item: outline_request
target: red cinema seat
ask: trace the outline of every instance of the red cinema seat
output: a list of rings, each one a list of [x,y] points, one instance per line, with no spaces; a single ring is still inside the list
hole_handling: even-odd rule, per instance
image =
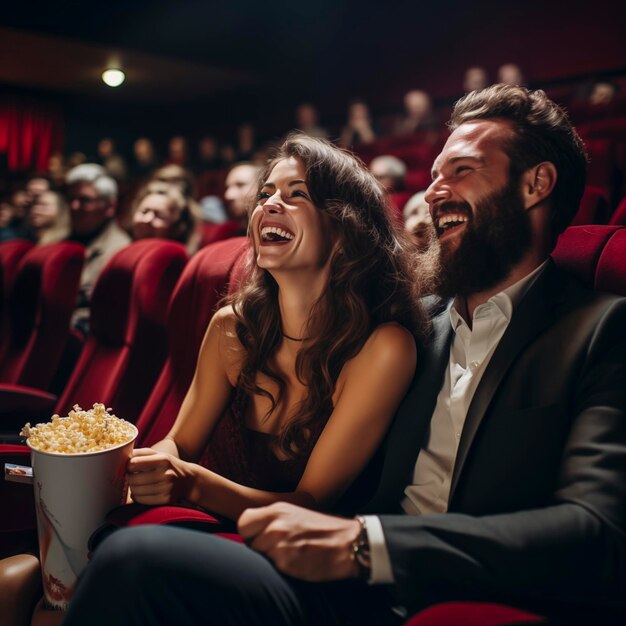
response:
[[[112,257],[97,281],[92,297],[90,331],[76,366],[55,408],[55,412],[65,416],[75,403],[86,409],[98,401],[112,407],[118,416],[132,422],[136,421],[159,375],[167,354],[166,327],[170,297],[187,261],[187,254],[183,245],[177,242],[158,239],[145,239],[132,243]]]
[[[70,320],[76,304],[79,282],[84,260],[84,246],[74,242],[63,242],[54,244],[33,247],[26,254],[21,262],[10,295],[9,312],[10,339],[0,367],[0,382],[29,386],[44,390],[48,389],[52,381],[69,333]]]
[[[230,220],[218,224],[205,222],[202,226],[202,237],[200,247],[205,247],[210,244],[230,238],[244,236],[245,232],[240,222],[234,220]]]
[[[590,224],[606,224],[609,216],[609,203],[607,191],[600,187],[586,186],[584,190],[578,210],[571,223],[571,226],[585,225]]]
[[[605,190],[609,199],[614,201],[614,194],[616,190],[618,173],[618,169],[613,140],[606,138],[594,138],[585,140],[585,145],[589,158],[587,178],[587,185],[594,187],[599,187]]]
[[[404,626],[517,626],[529,624],[549,624],[544,617],[504,605],[488,603],[468,602],[450,602],[431,606],[416,615],[406,622]]]
[[[588,288],[596,288],[596,281],[597,271],[600,259],[612,239],[618,232],[626,230],[624,227],[607,225],[588,225],[586,226],[572,226],[566,229],[560,236],[556,246],[552,253],[552,257],[560,267],[574,275]]]
[[[249,250],[249,239],[238,237],[215,243],[202,249],[194,255],[185,268],[173,294],[168,323],[168,333],[169,353],[162,372],[137,422],[140,433],[137,446],[148,446],[163,438],[172,425],[192,379],[201,342],[213,314],[226,291],[237,262]]]
[[[63,394],[53,411],[63,415],[76,403],[87,409],[97,401],[112,407],[117,415],[135,423],[161,369],[167,353],[166,326],[170,297],[187,260],[186,248],[180,243],[157,239],[148,239],[133,243],[112,257],[97,281],[92,298],[90,332],[79,360]],[[7,494],[0,516],[0,555],[9,556],[11,541],[16,548],[28,541],[33,542],[35,523],[32,487],[2,481],[0,494]],[[26,446],[0,445],[0,463],[30,464],[29,452]],[[27,421],[33,421],[31,416],[22,409],[16,428]],[[53,409],[52,402],[42,420],[51,415]]]
[[[9,310],[10,295],[20,262],[26,253],[33,247],[34,243],[24,240],[16,239],[0,243],[0,362],[1,364],[4,352],[8,347],[10,330],[9,325],[10,321]]]
[[[609,224],[614,225],[619,225],[626,226],[626,197],[624,197],[618,205],[610,219]]]

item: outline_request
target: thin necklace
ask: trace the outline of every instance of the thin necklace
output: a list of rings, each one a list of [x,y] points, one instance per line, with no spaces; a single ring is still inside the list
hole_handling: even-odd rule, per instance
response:
[[[295,338],[288,335],[283,332],[282,335],[285,338],[292,341],[298,342],[302,342],[307,338]]]

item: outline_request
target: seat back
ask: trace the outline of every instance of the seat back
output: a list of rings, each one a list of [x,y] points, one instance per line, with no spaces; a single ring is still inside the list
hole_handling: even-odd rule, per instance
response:
[[[173,423],[193,377],[200,345],[212,316],[227,291],[230,280],[241,256],[246,254],[249,248],[249,240],[243,236],[208,245],[193,256],[187,265],[175,289],[170,306],[168,322],[168,357],[153,392],[139,418],[137,424],[140,433],[138,445],[151,445],[163,438]]]
[[[68,337],[71,316],[76,304],[80,277],[84,261],[85,248],[74,241],[32,247],[26,254],[20,264],[10,295],[9,314],[10,340],[0,367],[0,381],[34,387],[43,390],[48,389],[52,381]]]
[[[606,224],[609,217],[609,201],[607,193],[603,188],[590,186],[586,186],[583,193],[580,203],[579,208],[572,221],[571,226],[585,225],[590,224]]]
[[[23,257],[34,245],[31,241],[16,239],[0,243],[0,364],[2,361],[4,353],[8,346],[9,342],[9,324],[10,320],[9,311],[10,294],[17,272],[18,267]]]
[[[158,239],[147,239],[135,242],[116,253],[105,266],[94,288],[91,304],[90,331],[79,359],[56,407],[56,412],[65,416],[75,403],[86,409],[99,401],[113,408],[117,415],[135,423],[158,377],[167,354],[167,312],[171,295],[187,260],[187,254],[183,245],[177,242]]]
[[[573,226],[566,229],[561,235],[552,255],[556,263],[561,267],[574,275],[589,288],[613,293],[626,296],[626,227],[611,225],[589,225],[587,226]]]

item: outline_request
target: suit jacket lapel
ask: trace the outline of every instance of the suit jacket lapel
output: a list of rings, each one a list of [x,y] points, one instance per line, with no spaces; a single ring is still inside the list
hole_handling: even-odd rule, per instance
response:
[[[397,508],[403,491],[411,477],[418,454],[426,440],[428,429],[449,357],[449,349],[452,333],[449,315],[450,303],[432,322],[433,328],[423,349],[418,352],[418,364],[414,382],[398,411],[386,443],[386,452],[379,486],[373,498],[367,506],[366,511],[378,512]]]
[[[464,424],[453,473],[449,503],[451,502],[460,476],[475,436],[494,396],[507,372],[527,344],[553,322],[555,294],[559,292],[556,268],[550,259],[545,269],[530,288],[516,308],[510,323],[492,357],[471,402]]]

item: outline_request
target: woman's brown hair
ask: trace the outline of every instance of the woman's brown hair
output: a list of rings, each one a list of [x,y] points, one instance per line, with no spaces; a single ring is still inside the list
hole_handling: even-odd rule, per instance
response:
[[[299,158],[305,166],[307,184],[313,204],[325,215],[338,242],[331,254],[329,280],[326,288],[311,310],[305,334],[307,338],[296,359],[296,373],[300,381],[308,387],[308,394],[281,432],[278,446],[285,455],[292,458],[309,451],[311,435],[320,429],[333,411],[332,400],[338,375],[346,362],[358,353],[375,327],[385,322],[397,321],[418,336],[424,331],[425,317],[418,300],[425,278],[419,270],[419,258],[400,225],[394,223],[382,188],[361,162],[351,154],[323,140],[293,133],[284,142],[261,176],[262,185],[278,161],[291,157]],[[278,298],[278,286],[270,273],[258,267],[251,257],[248,277],[231,300],[237,318],[236,333],[246,353],[238,384],[248,393],[266,396],[271,402],[270,414],[281,400],[286,384],[271,361],[282,340],[282,329]],[[278,384],[277,398],[257,385],[255,375],[260,371]]]

